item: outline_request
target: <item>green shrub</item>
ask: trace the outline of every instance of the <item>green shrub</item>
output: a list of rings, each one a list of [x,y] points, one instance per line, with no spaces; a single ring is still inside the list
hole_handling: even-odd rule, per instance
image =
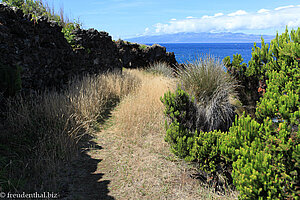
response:
[[[175,155],[188,161],[196,161],[200,164],[200,168],[206,171],[214,171],[216,166],[216,165],[220,163],[219,136],[223,134],[219,131],[212,131],[207,133],[200,130],[199,119],[202,115],[197,114],[197,107],[194,102],[194,98],[191,98],[188,93],[180,88],[176,89],[175,93],[168,92],[161,99],[165,106],[165,115],[169,118],[166,121],[166,135],[165,140],[170,144],[171,150]],[[200,120],[200,121],[204,122],[204,120]]]
[[[201,129],[198,127],[198,121],[199,121],[198,117],[202,117],[198,113],[197,107],[194,101],[194,98],[191,98],[190,95],[179,87],[175,92],[176,93],[167,92],[161,100],[165,106],[165,115],[169,118],[166,121],[166,127],[167,133],[165,139],[171,146],[172,151],[177,155],[182,158],[188,157],[191,147],[191,140],[197,133],[197,129]]]
[[[199,126],[200,122],[196,120],[196,131],[191,131],[180,122],[187,119],[173,120],[174,124],[170,124],[172,131],[167,130],[168,134],[181,139],[167,141],[176,147],[176,152],[184,152],[180,155],[191,161],[197,161],[199,168],[213,174],[219,169],[229,167],[232,163],[232,174],[233,182],[240,194],[239,199],[298,199],[300,195],[299,189],[300,181],[300,131],[299,127],[300,121],[300,69],[299,65],[300,49],[300,28],[296,31],[286,32],[272,40],[270,46],[263,43],[260,49],[255,44],[252,53],[252,58],[247,65],[242,63],[241,55],[235,55],[232,63],[228,57],[224,61],[229,73],[240,81],[244,88],[239,90],[239,97],[245,97],[240,101],[251,104],[257,97],[259,101],[255,102],[255,112],[245,116],[245,112],[241,117],[237,117],[227,133],[208,129],[200,129],[206,126]],[[207,115],[207,108],[202,106],[196,101],[208,99],[205,106],[210,105],[211,99],[217,99],[214,95],[216,86],[212,85],[214,92],[202,91],[196,91],[206,84],[201,82],[201,77],[190,72],[186,69],[182,69],[185,78],[182,82],[184,87],[191,95],[195,95],[195,99],[197,119],[204,113],[205,123],[210,124]],[[185,117],[180,115],[182,106],[175,104],[164,104],[173,113],[177,112],[178,116]],[[218,115],[217,109],[212,109],[211,114]],[[260,88],[263,92],[259,95]],[[176,96],[174,93],[173,97],[174,101]],[[195,119],[191,115],[189,119]],[[200,112],[204,108],[205,112]],[[229,96],[225,93],[224,97]],[[186,98],[184,102],[190,99]]]
[[[200,131],[200,132],[195,134],[194,141],[194,143],[191,150],[190,151],[190,160],[194,160],[198,162],[199,164],[199,168],[207,172],[211,172],[214,173],[219,165],[225,161],[221,158],[220,153],[220,145],[222,140],[221,140],[224,135],[225,134],[220,131],[218,131],[214,130],[216,131],[204,132]]]
[[[248,68],[246,63],[242,63],[243,59],[240,54],[235,54],[237,55],[233,55],[233,58],[232,63],[229,56],[225,58],[224,58],[223,62],[227,68],[227,72],[238,81],[238,86],[236,89],[238,96],[239,99],[245,109],[246,113],[252,115],[250,116],[255,116],[255,113],[256,103],[259,99],[260,95],[258,92],[259,85],[259,81],[258,78],[251,76],[252,77],[245,76],[246,72]]]
[[[139,49],[144,50],[148,48],[149,46],[144,44],[140,44],[139,47]]]
[[[263,45],[261,51],[256,47],[252,55],[252,59],[245,73],[240,76],[243,78],[255,77],[259,80],[265,81],[267,86],[264,94],[257,103],[255,115],[256,119],[251,119],[249,116],[238,119],[230,129],[228,135],[224,137],[221,149],[223,156],[233,163],[233,171],[232,175],[236,186],[240,193],[240,199],[285,199],[298,198],[300,194],[297,188],[300,179],[299,174],[299,149],[300,145],[299,134],[300,113],[299,109],[300,105],[300,86],[299,82],[300,72],[299,64],[295,53],[299,51],[300,28],[297,32],[291,31],[291,38],[287,31],[273,40],[269,49]]]

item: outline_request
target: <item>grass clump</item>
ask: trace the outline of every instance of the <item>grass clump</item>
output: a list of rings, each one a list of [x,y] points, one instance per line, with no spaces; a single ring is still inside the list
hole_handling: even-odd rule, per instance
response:
[[[181,67],[178,68],[178,74],[179,80],[182,85],[187,92],[194,96],[199,103],[203,102],[204,104],[212,100],[216,94],[220,92],[220,90],[224,90],[229,94],[233,94],[235,89],[235,84],[233,79],[229,75],[225,73],[222,63],[218,60],[210,56],[205,57],[207,58],[198,58],[191,62],[185,64]]]
[[[0,126],[1,131],[0,158],[1,169],[0,174],[0,186],[5,192],[12,191],[60,191],[58,170],[61,165],[71,159],[80,147],[86,141],[93,136],[93,130],[101,125],[109,113],[109,109],[116,105],[120,100],[136,88],[139,83],[138,79],[126,74],[121,75],[111,74],[105,75],[87,76],[82,79],[74,79],[64,92],[59,93],[55,91],[47,91],[24,98],[20,97],[11,98],[7,100],[7,108],[1,121]]]
[[[225,130],[230,127],[234,116],[235,107],[231,103],[236,95],[235,89],[236,87],[236,81],[224,71],[223,64],[218,60],[208,55],[205,59],[199,58],[190,63],[187,63],[178,68],[177,72],[179,84],[183,90],[195,98],[195,103],[198,108],[198,121],[196,126],[198,130],[209,131],[220,129]]]
[[[172,67],[171,69],[170,66],[165,62],[156,62],[151,65],[150,66],[147,70],[149,72],[153,74],[162,75],[166,77],[171,77],[169,78],[173,77],[173,73],[174,74]]]

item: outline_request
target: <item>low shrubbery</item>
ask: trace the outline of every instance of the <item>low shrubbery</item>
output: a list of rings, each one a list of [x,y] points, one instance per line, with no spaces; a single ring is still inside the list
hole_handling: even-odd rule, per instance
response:
[[[300,28],[296,31],[286,32],[272,40],[270,46],[262,41],[262,49],[254,45],[252,53],[252,58],[247,65],[242,63],[241,55],[235,55],[232,62],[227,57],[224,62],[230,75],[236,78],[241,87],[237,88],[237,95],[246,108],[246,110],[251,116],[244,114],[240,116],[236,115],[234,122],[230,128],[221,132],[219,127],[214,126],[210,129],[206,129],[199,125],[209,121],[199,117],[201,112],[190,112],[187,108],[187,104],[192,110],[197,104],[193,99],[200,100],[205,98],[197,98],[197,95],[206,93],[211,99],[215,98],[214,92],[206,92],[203,88],[214,88],[213,84],[204,87],[180,88],[174,93],[167,93],[162,100],[165,105],[165,112],[168,117],[166,141],[170,143],[173,152],[189,161],[196,161],[201,169],[212,175],[214,180],[218,181],[218,172],[224,175],[226,185],[230,185],[231,181],[239,192],[241,199],[299,199],[299,176],[300,170],[299,165],[300,141],[299,137],[300,109],[300,70],[299,66],[300,50]],[[191,126],[187,126],[185,121],[190,119],[194,120],[196,130]],[[193,78],[193,76],[186,76],[188,81],[198,81],[202,78]],[[191,117],[185,113],[197,114]],[[210,101],[203,101],[207,105]],[[215,113],[220,118],[222,115]],[[214,80],[211,76],[209,79]]]

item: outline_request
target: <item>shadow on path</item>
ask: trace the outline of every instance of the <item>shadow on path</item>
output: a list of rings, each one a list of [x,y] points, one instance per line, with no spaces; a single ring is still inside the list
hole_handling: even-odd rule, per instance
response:
[[[98,165],[102,160],[91,157],[89,154],[101,154],[102,147],[93,141],[94,138],[88,134],[81,139],[80,146],[81,151],[78,156],[71,161],[64,169],[61,175],[63,185],[59,188],[62,188],[60,194],[60,198],[66,200],[112,200],[116,199],[108,195],[109,191],[108,186],[111,181],[103,178],[104,174],[103,174],[101,169],[98,170]],[[102,125],[111,117],[112,111],[119,101],[119,98],[112,98],[107,104],[97,121],[98,124]],[[92,153],[88,153],[91,151]]]
[[[64,185],[61,186],[62,190],[60,193],[60,198],[66,200],[112,200],[116,199],[108,195],[109,191],[108,186],[110,184],[110,180],[103,180],[103,173],[101,173],[101,168],[98,172],[97,167],[102,160],[93,158],[86,153],[89,151],[101,151],[102,147],[93,142],[91,142],[91,138],[89,138],[89,142],[85,143],[84,147],[82,147],[83,151],[72,161],[64,168],[64,171],[61,175]]]

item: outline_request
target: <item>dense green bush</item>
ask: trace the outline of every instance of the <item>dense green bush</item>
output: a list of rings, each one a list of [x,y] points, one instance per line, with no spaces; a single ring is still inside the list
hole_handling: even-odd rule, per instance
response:
[[[168,123],[166,120],[166,127],[167,133],[165,139],[171,146],[171,149],[173,153],[181,158],[186,158],[189,154],[189,149],[191,148],[191,144],[189,141],[194,142],[190,139],[193,137],[196,130],[197,122],[197,108],[194,102],[194,98],[191,98],[185,91],[178,87],[175,93],[167,92],[161,100],[165,106],[165,110],[164,112],[167,117],[168,115]]]
[[[198,161],[200,164],[200,168],[209,171],[215,171],[216,165],[220,163],[219,138],[220,134],[223,134],[219,131],[204,132],[200,129],[205,127],[204,125],[205,121],[203,118],[204,116],[198,113],[197,105],[195,103],[194,98],[191,98],[190,95],[179,87],[174,93],[168,92],[164,96],[161,100],[165,106],[165,110],[164,112],[168,119],[166,122],[166,131],[167,129],[165,140],[170,144],[171,150],[175,155],[188,161]]]
[[[262,41],[261,49],[255,45],[252,52],[252,58],[248,65],[242,64],[243,58],[239,55],[234,55],[232,63],[228,57],[224,61],[229,73],[236,78],[243,87],[238,89],[240,100],[248,106],[255,106],[251,115],[236,116],[235,121],[227,132],[216,131],[210,132],[201,131],[189,132],[184,129],[179,137],[184,138],[176,148],[179,153],[184,146],[184,155],[187,160],[197,161],[201,169],[212,173],[222,164],[231,165],[233,182],[240,194],[239,199],[298,199],[300,195],[299,189],[300,171],[300,131],[299,127],[300,121],[300,69],[299,65],[300,55],[300,28],[296,31],[286,32],[272,40],[270,46]],[[182,126],[178,120],[172,127],[171,135],[176,135],[175,131],[183,129],[172,128]],[[179,140],[173,140],[173,146],[177,145]],[[171,104],[165,104],[167,109]],[[177,105],[175,110],[182,107]]]

